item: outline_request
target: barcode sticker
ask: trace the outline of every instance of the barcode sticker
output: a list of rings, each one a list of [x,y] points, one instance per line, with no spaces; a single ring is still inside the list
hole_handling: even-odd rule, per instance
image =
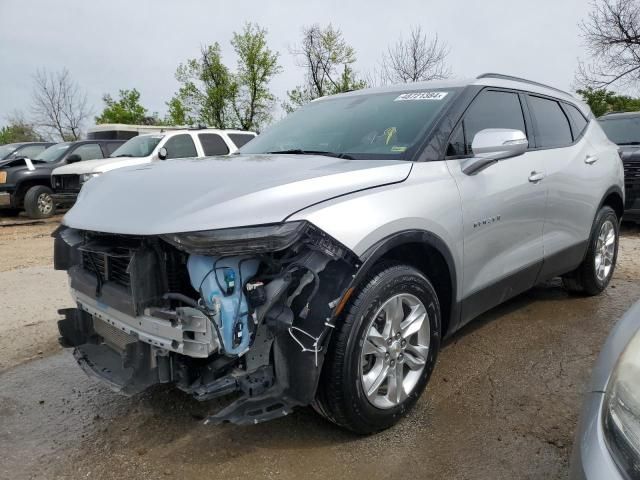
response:
[[[426,92],[419,92],[407,93],[399,95],[394,101],[410,101],[433,100],[441,100],[447,96],[448,92],[442,92],[428,91]]]

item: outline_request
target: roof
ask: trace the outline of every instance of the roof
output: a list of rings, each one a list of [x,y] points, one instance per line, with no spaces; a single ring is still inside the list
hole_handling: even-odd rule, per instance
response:
[[[154,131],[167,130],[184,129],[189,127],[183,126],[168,126],[146,125],[117,124],[100,124],[92,127],[88,129],[88,132],[119,131],[129,131],[133,132],[144,131]]]
[[[530,92],[549,96],[569,102],[581,109],[585,115],[590,116],[591,114],[589,107],[580,99],[568,92],[535,81],[503,74],[495,73],[486,73],[471,79],[460,79],[437,81],[418,82],[397,84],[354,91],[339,95],[355,95],[376,93],[393,92],[414,91],[422,89],[431,89],[462,88],[473,85],[505,88]]]
[[[250,134],[255,135],[255,132],[241,130],[227,129],[201,128],[183,128],[179,129],[175,129],[159,132],[152,132],[139,135],[138,136],[170,135],[174,135],[188,133],[193,132],[219,133],[235,134],[233,133],[244,134]]]

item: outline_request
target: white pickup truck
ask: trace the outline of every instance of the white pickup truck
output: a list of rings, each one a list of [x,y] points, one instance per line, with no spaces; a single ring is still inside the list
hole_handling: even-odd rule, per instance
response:
[[[254,132],[235,130],[201,129],[193,129],[173,130],[162,132],[135,136],[122,145],[107,158],[80,162],[56,168],[52,173],[51,182],[54,192],[52,196],[57,206],[68,206],[74,203],[83,184],[91,178],[105,172],[119,168],[150,163],[156,161],[175,158],[194,158],[221,155],[229,155],[256,136]]]

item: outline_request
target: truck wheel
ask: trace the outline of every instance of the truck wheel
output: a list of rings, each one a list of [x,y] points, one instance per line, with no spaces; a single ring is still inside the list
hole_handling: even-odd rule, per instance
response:
[[[336,424],[360,434],[369,434],[390,427],[402,418],[415,403],[426,386],[434,366],[439,348],[441,322],[439,302],[433,286],[425,276],[414,268],[406,265],[386,265],[370,277],[354,296],[339,322],[328,350],[314,407],[322,415]]]
[[[591,296],[601,293],[608,285],[613,275],[617,259],[619,240],[619,220],[614,210],[610,207],[605,206],[598,212],[589,242],[588,251],[581,265],[573,272],[563,277],[563,283],[566,289],[572,292],[585,294]]]
[[[46,218],[52,216],[55,210],[55,204],[52,197],[52,191],[49,187],[42,185],[37,185],[30,188],[27,192],[24,199],[24,207],[27,214],[30,218]]]

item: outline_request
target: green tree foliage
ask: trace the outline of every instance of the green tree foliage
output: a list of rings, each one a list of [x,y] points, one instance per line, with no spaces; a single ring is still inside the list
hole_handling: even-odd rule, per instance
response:
[[[169,121],[181,124],[202,124],[218,128],[229,128],[232,124],[233,113],[232,100],[236,91],[236,86],[232,75],[222,61],[219,43],[202,48],[200,57],[188,60],[178,66],[175,76],[180,85],[178,92],[167,104],[169,108]]]
[[[21,120],[10,120],[10,123],[0,129],[0,145],[5,144],[18,142],[39,141],[42,139],[33,128],[33,126]]]
[[[576,91],[590,107],[596,117],[603,115],[608,112],[619,111],[640,111],[640,98],[635,98],[624,95],[618,95],[614,92],[603,89],[595,89],[591,87],[581,89]]]
[[[189,115],[186,108],[177,94],[170,101],[166,102],[168,108],[168,112],[165,118],[165,124],[173,126],[183,126],[192,125],[196,122]]]
[[[323,28],[316,24],[309,27],[304,27],[302,45],[291,51],[298,60],[298,65],[305,69],[305,83],[287,92],[288,101],[283,104],[283,108],[289,112],[314,99],[322,96],[364,88],[367,84],[364,80],[358,79],[353,69],[353,65],[356,61],[355,50],[344,39],[341,31],[330,24]]]
[[[271,111],[275,102],[275,96],[269,91],[269,84],[273,77],[281,71],[278,61],[279,54],[269,49],[266,42],[267,31],[259,26],[247,23],[241,33],[234,33],[231,43],[238,57],[237,66],[237,71],[234,76],[233,95],[233,108],[238,126],[246,130],[259,130],[261,126],[268,122],[271,117]]]
[[[147,123],[147,109],[140,104],[140,94],[138,90],[133,89],[131,90],[119,90],[119,100],[113,99],[110,94],[106,94],[102,97],[105,107],[100,116],[95,118],[96,124],[111,123],[116,123],[138,125]]]

